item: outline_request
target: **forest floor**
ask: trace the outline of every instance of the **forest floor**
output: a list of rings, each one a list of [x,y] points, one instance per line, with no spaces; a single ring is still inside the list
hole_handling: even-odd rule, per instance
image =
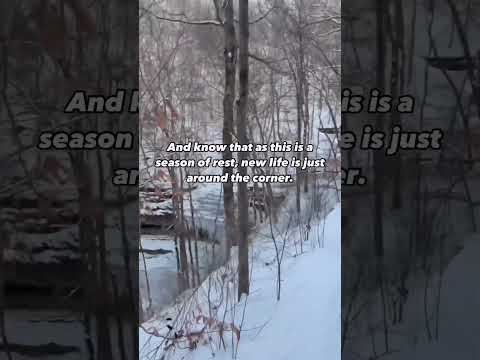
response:
[[[236,267],[234,261],[212,273],[199,288],[186,293],[176,304],[142,325],[140,332],[140,359],[187,360],[227,359],[264,360],[317,359],[320,353],[324,359],[340,359],[340,340],[341,312],[340,308],[341,266],[340,242],[341,206],[336,201],[333,190],[323,202],[329,205],[323,211],[318,211],[319,216],[306,223],[302,221],[292,226],[291,208],[286,205],[284,214],[280,223],[272,226],[267,224],[252,234],[251,261],[251,282],[250,295],[236,302]],[[277,250],[281,261],[281,283],[280,300],[277,300],[278,290],[278,271]]]
[[[430,280],[431,285],[426,293],[425,288],[425,283],[419,283],[411,292],[412,299],[406,309],[405,321],[392,329],[390,337],[390,351],[383,359],[390,360],[397,360],[404,359],[417,360],[430,358],[439,360],[450,359],[480,359],[480,345],[478,341],[478,336],[480,329],[477,313],[480,306],[480,288],[478,284],[478,274],[480,274],[480,264],[478,260],[480,255],[480,235],[472,234],[465,238],[464,247],[451,261],[441,277],[437,276]],[[423,311],[426,297],[429,302],[438,301],[438,319],[429,318],[427,322]],[[440,292],[437,287],[440,282],[441,286]],[[405,347],[412,350],[404,351]]]
[[[141,192],[143,198],[141,214],[144,218],[149,216],[150,226],[143,228],[141,238],[142,248],[150,250],[161,249],[171,251],[168,253],[140,255],[139,259],[140,283],[140,293],[143,310],[149,309],[144,315],[148,317],[152,312],[157,312],[174,302],[178,295],[183,292],[185,287],[177,273],[177,256],[175,252],[174,215],[172,200],[167,197],[159,197],[158,192]],[[187,288],[194,287],[205,279],[207,275],[225,263],[225,237],[224,230],[222,185],[215,183],[197,184],[194,189],[185,193],[183,203],[185,216],[190,226],[193,222],[199,234],[199,241],[192,235],[188,242],[187,258],[190,265],[190,280],[199,276],[196,280],[188,284]],[[291,190],[291,186],[281,186],[275,185],[272,189],[275,204],[274,211],[283,207],[283,200]],[[262,225],[260,221],[260,210],[255,214],[249,205],[250,227],[253,230]],[[164,194],[172,191],[166,183],[161,187]],[[265,213],[262,212],[261,220],[267,222]]]

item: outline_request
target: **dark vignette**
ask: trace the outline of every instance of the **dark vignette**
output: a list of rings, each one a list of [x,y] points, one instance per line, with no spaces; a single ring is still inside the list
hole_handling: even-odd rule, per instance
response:
[[[137,359],[138,353],[138,186],[113,186],[112,179],[117,168],[138,169],[138,143],[133,149],[119,150],[86,149],[64,150],[38,150],[38,136],[44,131],[85,132],[131,132],[138,139],[138,114],[130,113],[127,107],[119,114],[64,114],[64,108],[75,91],[83,91],[87,94],[109,96],[116,93],[117,89],[128,89],[128,94],[138,87],[138,3],[134,1],[106,0],[102,1],[65,0],[61,1],[32,0],[28,1],[1,1],[0,6],[0,134],[2,138],[0,145],[0,232],[1,236],[0,287],[0,359],[65,356],[77,359]]]
[[[342,359],[462,359],[479,358],[478,331],[478,261],[480,238],[478,234],[478,208],[479,200],[477,131],[479,122],[478,62],[475,54],[479,47],[477,18],[480,10],[480,2],[440,0],[394,1],[374,0],[361,1],[343,0],[342,5],[342,88],[353,88],[360,95],[367,96],[372,88],[380,89],[382,93],[397,98],[408,93],[417,98],[413,114],[369,114],[365,112],[342,115],[342,131],[354,132],[358,137],[364,125],[371,125],[375,131],[386,131],[397,125],[410,132],[427,131],[437,128],[443,131],[442,149],[436,150],[401,151],[387,158],[382,151],[344,149],[342,155],[343,167],[360,167],[368,180],[364,186],[342,186]]]

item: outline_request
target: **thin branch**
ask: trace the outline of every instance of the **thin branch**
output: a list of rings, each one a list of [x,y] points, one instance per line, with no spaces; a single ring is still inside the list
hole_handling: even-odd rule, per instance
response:
[[[176,23],[180,23],[190,25],[197,25],[201,26],[208,25],[219,26],[223,26],[223,23],[217,20],[208,19],[204,20],[195,20],[189,19],[184,15],[186,14],[177,14],[173,16],[182,16],[182,18],[169,18],[161,16],[158,15],[153,13],[152,11],[145,9],[145,12],[150,14],[153,17],[159,20],[171,22]]]
[[[305,28],[311,26],[320,24],[327,21],[331,21],[335,23],[337,25],[341,25],[340,17],[338,16],[334,17],[330,17],[307,23],[302,26],[302,28]]]
[[[258,18],[248,23],[251,25],[255,24],[261,21],[267,17],[271,12],[277,8],[277,6],[272,6],[266,13],[262,15]]]
[[[283,74],[287,74],[287,72],[272,65],[273,62],[280,62],[278,61],[269,61],[254,54],[250,53],[249,52],[248,56],[253,59],[265,65],[270,69],[278,73]]]

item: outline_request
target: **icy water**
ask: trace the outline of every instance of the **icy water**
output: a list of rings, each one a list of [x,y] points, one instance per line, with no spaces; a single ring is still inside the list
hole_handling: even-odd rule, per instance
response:
[[[154,255],[140,252],[139,263],[139,281],[142,310],[150,309],[149,313],[143,313],[144,317],[160,311],[175,302],[176,298],[186,289],[184,281],[178,274],[177,263],[174,238],[172,232],[167,233],[163,230],[150,227],[147,234],[143,234],[141,238],[143,250],[163,250],[171,252]],[[205,184],[191,192],[191,201],[188,197],[184,201],[185,213],[190,223],[192,213],[190,204],[193,208],[195,226],[201,233],[202,241],[197,242],[199,263],[198,272],[199,282],[203,281],[209,274],[223,264],[225,251],[222,246],[225,242],[223,211],[223,201],[221,184]],[[195,260],[195,241],[191,239],[191,251]],[[191,266],[190,251],[187,240],[187,255]],[[285,192],[284,188],[279,192]]]
[[[151,255],[147,253],[140,254],[139,265],[139,282],[142,307],[145,310],[150,307],[152,312],[159,312],[166,306],[172,304],[175,300],[188,286],[185,285],[184,280],[177,272],[177,264],[174,241],[173,237],[154,235],[142,235],[142,243],[143,249],[156,250],[165,250],[171,252],[165,254]],[[197,242],[199,265],[198,274],[200,282],[204,280],[209,273],[221,265],[220,247],[203,241]],[[192,252],[195,258],[194,242],[192,240]],[[189,252],[187,249],[187,255],[191,264]]]
[[[147,254],[140,254],[139,263],[139,283],[143,309],[151,304],[151,309],[155,312],[174,302],[177,297],[185,288],[183,281],[178,275],[174,238],[172,232],[167,233],[161,229],[149,228],[148,233],[141,236],[143,249],[156,250],[162,249],[171,252],[166,254],[153,255]],[[190,193],[191,199],[187,197],[184,201],[185,213],[190,223],[194,214],[195,227],[202,232],[202,240],[197,243],[199,266],[198,273],[201,282],[212,271],[222,263],[222,258],[218,255],[224,253],[218,244],[214,244],[214,240],[221,243],[224,238],[222,189],[220,184],[204,184]],[[195,259],[195,242],[192,238],[191,244],[192,254]],[[187,254],[191,263],[189,247],[187,243]],[[145,271],[147,268],[148,278]],[[148,287],[150,291],[148,296]]]
[[[5,312],[6,337],[8,341],[7,346],[0,340],[0,360],[7,359],[5,348],[8,347],[10,354],[14,360],[53,359],[82,360],[91,358],[91,351],[96,351],[95,319],[92,318],[89,335],[86,330],[81,313],[71,311],[31,310],[12,309]],[[113,356],[117,359],[121,359],[120,348],[121,342],[128,356],[137,351],[134,347],[134,340],[136,335],[131,332],[132,326],[126,322],[122,324],[122,342],[119,341],[117,320],[112,317],[110,330],[112,342]]]

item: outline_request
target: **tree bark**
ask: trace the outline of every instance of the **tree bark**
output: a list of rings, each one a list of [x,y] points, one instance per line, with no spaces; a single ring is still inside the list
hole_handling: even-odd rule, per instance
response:
[[[234,20],[234,13],[233,0],[227,0],[225,7],[225,18],[224,25],[225,47],[224,51],[225,67],[225,90],[223,102],[224,119],[223,126],[223,144],[232,144],[232,135],[234,128],[234,106],[236,79],[236,69],[237,47]],[[235,226],[234,195],[233,183],[228,180],[223,186],[225,233],[226,240],[225,244],[226,248],[226,260],[230,259],[231,247],[237,245]],[[232,158],[232,153],[228,148],[223,153],[223,159],[227,160]],[[229,174],[229,179],[233,172],[232,168],[223,168],[223,174]]]
[[[247,134],[247,113],[248,99],[249,77],[248,49],[249,37],[249,4],[248,0],[243,0],[239,2],[239,95],[237,125],[237,132],[240,144],[244,144],[248,143]],[[240,182],[238,187],[239,225],[239,277],[238,298],[240,299],[243,294],[249,294],[249,273],[248,228],[248,200],[247,183]],[[240,151],[238,157],[240,164],[246,157],[246,153]],[[247,175],[247,168],[240,166],[239,171],[241,176]]]

